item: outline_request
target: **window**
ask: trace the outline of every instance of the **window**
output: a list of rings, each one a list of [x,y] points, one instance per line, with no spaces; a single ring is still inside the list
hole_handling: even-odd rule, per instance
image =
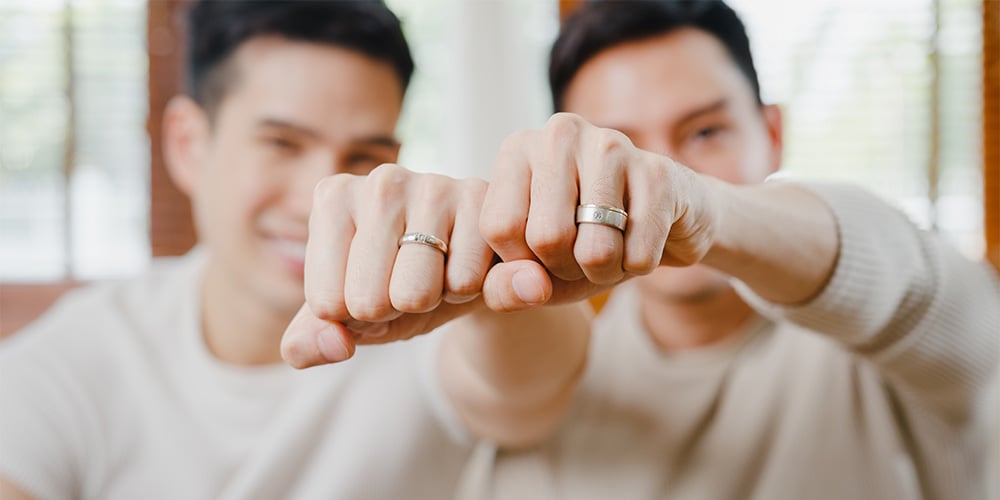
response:
[[[133,273],[144,268],[149,259],[148,227],[148,143],[144,126],[147,113],[146,92],[145,1],[47,0],[5,0],[0,6],[0,282],[103,278]]]
[[[881,0],[874,2],[827,0],[788,3],[781,0],[730,0],[747,24],[766,101],[782,104],[785,117],[785,170],[798,177],[843,180],[862,184],[899,205],[918,225],[940,231],[968,256],[980,259],[984,250],[981,153],[982,3],[978,0]]]
[[[784,105],[786,124],[786,170],[795,176],[856,181],[900,205],[921,225],[938,229],[970,256],[980,257],[983,250],[981,155],[981,0],[907,0],[786,2],[782,0],[730,0],[747,22],[766,100]],[[149,145],[145,130],[147,111],[146,0],[5,0],[0,6],[0,282],[97,279],[131,274],[144,269],[149,260]],[[456,176],[489,176],[494,153],[505,135],[519,128],[541,126],[550,112],[545,76],[548,48],[557,31],[557,3],[528,0],[489,2],[387,0],[403,21],[418,66],[398,131],[404,142],[401,163],[414,169],[439,171]]]
[[[551,114],[547,77],[548,51],[558,32],[558,4],[554,1],[522,0],[487,1],[439,0],[387,0],[387,4],[400,18],[417,67],[409,88],[399,130],[403,145],[399,164],[415,170],[439,172],[457,177],[489,177],[497,150],[505,137],[516,130],[541,127]]]

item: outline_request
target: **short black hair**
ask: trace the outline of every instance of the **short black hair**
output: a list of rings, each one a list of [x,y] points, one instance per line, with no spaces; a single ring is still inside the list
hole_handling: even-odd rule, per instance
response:
[[[188,11],[187,23],[188,37],[188,91],[191,97],[211,114],[229,89],[232,77],[224,69],[231,55],[245,42],[255,37],[272,35],[294,40],[335,46],[359,52],[374,59],[390,63],[396,72],[404,92],[414,71],[414,64],[398,18],[379,0],[201,0]]]
[[[585,3],[565,21],[550,54],[549,80],[555,111],[562,111],[564,94],[571,80],[585,63],[600,52],[619,44],[665,34],[684,28],[698,29],[716,38],[722,43],[737,66],[749,82],[758,104],[762,104],[759,82],[751,54],[745,27],[736,13],[721,0],[616,0],[606,1],[592,0]]]

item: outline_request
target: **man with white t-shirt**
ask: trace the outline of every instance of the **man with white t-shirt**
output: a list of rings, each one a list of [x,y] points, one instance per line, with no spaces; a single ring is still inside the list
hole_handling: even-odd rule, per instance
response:
[[[200,245],[185,257],[158,260],[141,278],[74,291],[33,324],[0,345],[0,498],[96,498],[105,499],[448,498],[472,445],[440,379],[437,337],[363,349],[353,362],[299,372],[281,362],[279,346],[284,329],[303,302],[303,264],[314,186],[319,179],[335,173],[366,175],[379,165],[395,161],[400,147],[393,133],[413,64],[397,18],[379,1],[335,2],[297,1],[202,1],[189,14],[189,95],[173,98],[164,116],[166,160],[174,182],[191,198]],[[457,276],[442,285],[445,304],[424,315],[429,306],[396,299],[400,323],[423,332],[477,306],[481,276]],[[544,311],[521,316],[518,336],[549,328]],[[477,312],[456,323],[455,328],[484,328],[498,317]],[[465,203],[475,205],[486,189],[483,181],[470,181]],[[587,339],[586,316],[576,316],[577,348],[582,353]],[[490,262],[492,254],[484,243],[471,258]],[[365,304],[351,304],[357,317],[366,318]],[[437,252],[409,244],[405,252]],[[335,213],[348,207],[335,200]],[[500,267],[493,279],[506,280]]]

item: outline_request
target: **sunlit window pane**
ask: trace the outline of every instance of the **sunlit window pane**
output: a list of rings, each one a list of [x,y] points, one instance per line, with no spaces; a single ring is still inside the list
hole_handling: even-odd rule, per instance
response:
[[[147,114],[145,32],[145,1],[73,1],[5,0],[0,7],[0,281],[34,281],[60,279],[91,279],[127,275],[142,269],[149,260],[148,228],[148,144],[144,124]]]
[[[981,3],[977,0],[940,0],[937,23],[933,0],[907,0],[786,2],[782,0],[731,0],[731,4],[746,20],[766,101],[782,104],[785,121],[785,171],[797,177],[842,180],[861,184],[899,205],[918,225],[938,230],[970,257],[980,258],[983,250],[981,155]],[[932,159],[933,63],[935,23],[939,26],[936,48],[938,65],[938,170],[937,199],[932,201],[929,168]]]

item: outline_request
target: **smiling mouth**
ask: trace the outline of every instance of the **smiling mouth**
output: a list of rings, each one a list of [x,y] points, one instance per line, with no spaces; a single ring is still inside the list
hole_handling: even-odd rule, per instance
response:
[[[296,241],[278,238],[273,240],[273,247],[279,254],[288,259],[295,260],[304,261],[306,253],[306,243],[302,241]]]
[[[306,252],[306,242],[299,240],[292,240],[281,238],[272,238],[270,241],[270,246],[273,251],[284,264],[287,269],[297,276],[301,277],[304,273],[304,263]]]

